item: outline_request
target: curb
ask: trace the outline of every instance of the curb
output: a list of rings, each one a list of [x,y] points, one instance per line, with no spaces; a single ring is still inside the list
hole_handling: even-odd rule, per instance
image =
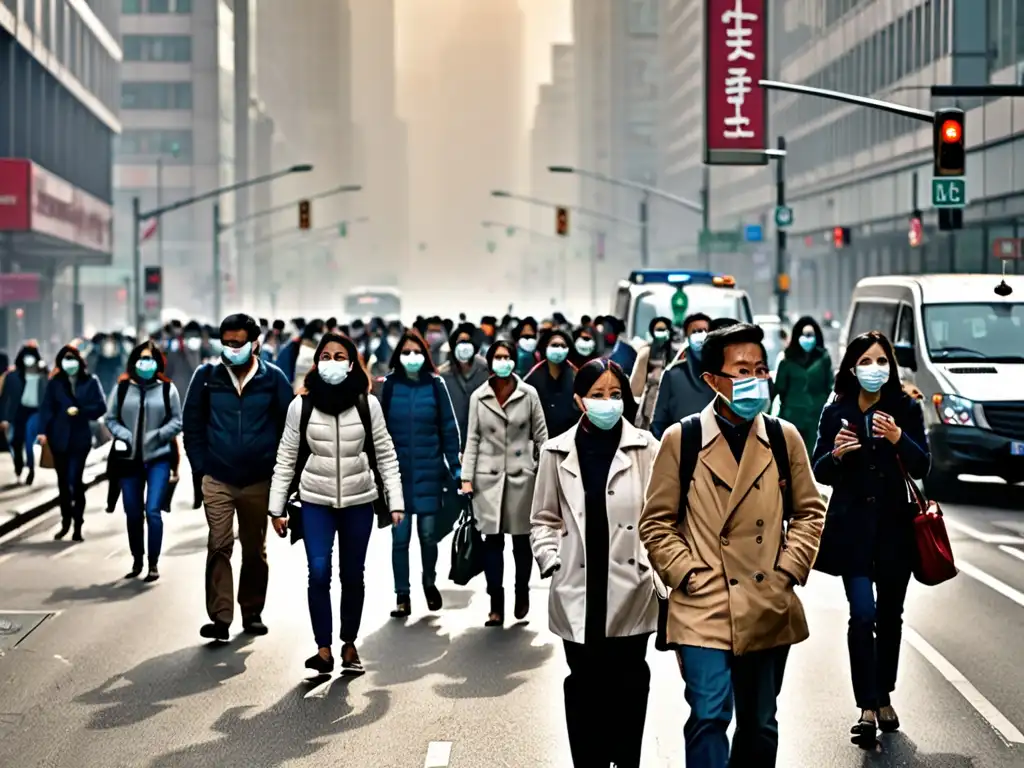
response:
[[[9,517],[0,522],[0,538],[4,537],[33,521],[59,506],[59,496],[55,487],[53,495],[34,503],[30,507],[16,511]],[[106,458],[94,463],[91,466],[100,469],[96,474],[90,476],[90,465],[87,462],[83,478],[83,482],[86,491],[106,481]]]

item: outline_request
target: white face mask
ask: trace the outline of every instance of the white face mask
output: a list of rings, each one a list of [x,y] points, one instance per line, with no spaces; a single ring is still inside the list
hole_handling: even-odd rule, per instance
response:
[[[536,338],[529,337],[519,339],[518,345],[524,352],[533,353],[536,349],[538,343]]]
[[[575,343],[575,347],[578,353],[583,356],[587,356],[593,353],[597,343],[591,339],[579,338]]]
[[[36,357],[30,355],[26,355],[23,359],[24,364],[26,368],[34,367],[38,361]]]
[[[347,377],[351,369],[351,363],[348,361],[326,360],[317,363],[317,370],[322,380],[326,383],[332,385],[336,385],[342,383]]]
[[[186,341],[186,347],[191,351],[199,351],[201,347],[201,339],[198,337],[189,337]]]
[[[475,349],[473,344],[469,342],[459,342],[455,348],[455,356],[459,361],[464,363],[472,360],[475,354]]]

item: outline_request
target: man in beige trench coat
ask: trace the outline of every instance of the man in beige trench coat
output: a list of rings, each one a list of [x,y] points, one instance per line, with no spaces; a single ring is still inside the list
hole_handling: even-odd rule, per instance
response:
[[[763,331],[754,325],[739,324],[710,333],[703,347],[704,379],[718,397],[699,414],[699,449],[687,493],[681,493],[682,426],[678,423],[667,429],[654,464],[638,532],[654,566],[670,590],[664,638],[677,654],[691,712],[684,728],[687,768],[774,768],[778,744],[776,705],[790,645],[806,640],[808,631],[803,609],[793,587],[804,584],[815,559],[826,509],[815,484],[804,443],[794,425],[780,421],[785,453],[789,458],[792,507],[788,520],[784,520],[783,490],[763,414],[769,404]],[[732,719],[734,700],[737,724],[731,751],[726,732]]]

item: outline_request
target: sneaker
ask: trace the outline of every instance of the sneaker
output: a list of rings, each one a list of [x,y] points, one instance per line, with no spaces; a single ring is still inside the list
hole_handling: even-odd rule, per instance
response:
[[[247,634],[255,636],[262,636],[268,634],[269,628],[262,622],[260,614],[256,614],[243,618],[243,631]]]
[[[356,647],[351,643],[344,643],[342,651],[342,657],[341,674],[348,676],[356,676],[364,674],[365,670],[360,659]]]
[[[322,675],[330,674],[334,670],[335,662],[333,655],[325,659],[319,652],[305,661],[305,668],[312,670]]]
[[[213,622],[203,625],[200,630],[201,637],[212,640],[224,642],[228,641],[230,636],[229,632],[230,628],[229,624],[219,621],[213,621]]]
[[[443,597],[435,585],[424,586],[424,593],[428,610],[434,612],[441,610],[443,606]]]

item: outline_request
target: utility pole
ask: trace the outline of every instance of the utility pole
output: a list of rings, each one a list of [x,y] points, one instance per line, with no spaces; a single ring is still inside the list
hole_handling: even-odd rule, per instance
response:
[[[700,193],[701,203],[702,229],[699,236],[698,249],[701,261],[701,268],[710,271],[710,253],[707,240],[710,230],[710,167],[704,164],[703,168],[702,187]]]
[[[649,249],[649,209],[650,193],[645,191],[639,205],[639,221],[641,228],[641,267],[646,268],[650,266]]]
[[[156,160],[156,187],[157,202],[156,206],[158,209],[163,207],[163,156],[159,155]],[[162,221],[158,221],[156,234],[157,238],[157,265],[160,267],[162,275],[164,266],[164,253],[163,230]]]
[[[213,316],[212,323],[219,324],[222,318],[221,313],[222,280],[221,269],[220,237],[222,232],[221,213],[219,200],[215,200],[212,207],[213,214],[213,244],[212,261],[213,283]]]
[[[777,312],[781,321],[785,324],[787,312],[787,302],[790,285],[787,260],[787,228],[780,226],[776,226],[776,280]],[[781,152],[776,158],[776,176],[777,210],[784,209],[786,205],[785,182],[785,156],[786,142],[784,137],[779,136],[777,140],[777,147]]]
[[[133,265],[133,279],[132,302],[136,333],[136,338],[141,339],[144,325],[142,305],[141,252],[140,236],[141,214],[140,197],[134,196],[132,200],[132,209]]]

